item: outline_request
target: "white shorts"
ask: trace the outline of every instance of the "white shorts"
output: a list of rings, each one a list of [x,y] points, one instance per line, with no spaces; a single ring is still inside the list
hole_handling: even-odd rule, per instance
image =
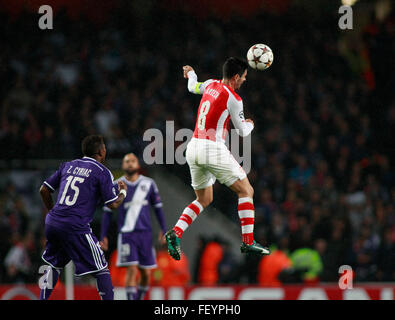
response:
[[[224,143],[216,142],[206,139],[202,139],[192,138],[190,142],[188,143],[186,151],[186,159],[190,169],[192,183],[191,184],[195,190],[203,189],[212,185],[215,183],[216,179],[221,183],[229,187],[235,182],[240,179],[241,180],[247,176],[244,170],[230,152]]]

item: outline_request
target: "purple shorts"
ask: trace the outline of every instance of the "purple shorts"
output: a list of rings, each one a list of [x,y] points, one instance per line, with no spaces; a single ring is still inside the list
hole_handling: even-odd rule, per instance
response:
[[[152,233],[145,231],[132,231],[134,232],[119,233],[118,238],[118,243],[117,247],[118,253],[117,266],[122,267],[133,265],[138,265],[139,267],[148,269],[157,267],[156,262],[156,255],[155,250],[153,246],[152,239]]]
[[[69,232],[47,224],[45,226],[45,232],[47,241],[45,250],[42,256],[42,259],[51,266],[57,269],[62,269],[71,259],[75,265],[75,275],[79,276],[99,271],[107,268],[107,262],[97,239],[92,232],[78,233]]]

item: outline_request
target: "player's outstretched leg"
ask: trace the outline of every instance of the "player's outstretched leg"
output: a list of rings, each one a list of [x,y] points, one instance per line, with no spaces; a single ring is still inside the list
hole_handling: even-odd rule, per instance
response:
[[[231,185],[230,188],[233,191],[238,195],[238,214],[240,219],[242,236],[242,244],[240,248],[242,253],[253,254],[261,256],[270,254],[269,248],[263,246],[256,242],[253,235],[255,219],[255,210],[253,202],[253,197],[254,191],[252,187],[249,182],[247,177],[243,178],[245,179],[238,180]]]
[[[263,246],[256,242],[253,235],[255,210],[254,209],[253,199],[249,197],[238,198],[238,212],[241,224],[242,236],[242,240],[243,242],[240,249],[242,253],[247,253],[256,254],[261,256],[270,254],[269,248]]]
[[[100,296],[102,300],[114,300],[114,295],[112,282],[108,268],[98,272],[93,274],[93,275],[96,279],[97,283],[97,288]]]
[[[185,208],[174,228],[165,234],[165,238],[167,242],[168,250],[169,254],[176,260],[180,260],[181,256],[180,240],[184,232],[192,223],[204,209],[203,205],[197,200],[195,200]]]

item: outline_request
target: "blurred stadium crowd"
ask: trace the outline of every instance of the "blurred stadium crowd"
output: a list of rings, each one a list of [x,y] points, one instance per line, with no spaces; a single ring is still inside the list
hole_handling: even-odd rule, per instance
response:
[[[53,31],[42,31],[37,28],[36,15],[25,14],[12,21],[7,15],[1,16],[0,34],[4,44],[0,53],[0,139],[1,159],[6,168],[10,159],[70,159],[80,155],[80,140],[88,134],[99,133],[105,136],[109,158],[118,158],[131,151],[141,156],[146,143],[142,139],[144,131],[150,128],[158,128],[164,132],[166,119],[175,121],[175,129],[194,127],[199,97],[188,94],[181,66],[188,63],[195,68],[200,80],[220,77],[222,63],[229,56],[244,56],[251,45],[260,41],[268,44],[274,51],[274,64],[265,72],[249,71],[246,83],[240,93],[244,101],[246,115],[256,121],[252,139],[252,169],[248,176],[255,189],[256,225],[255,233],[258,241],[277,246],[278,250],[291,255],[299,249],[308,248],[318,256],[320,266],[310,278],[322,281],[338,281],[338,266],[346,263],[353,267],[357,281],[395,281],[395,176],[391,130],[395,123],[394,75],[395,27],[393,15],[381,24],[373,19],[357,46],[343,41],[334,17],[321,18],[304,25],[305,13],[295,11],[280,16],[260,13],[252,19],[235,17],[227,21],[212,17],[201,20],[181,12],[164,15],[160,9],[152,8],[148,16],[136,15],[129,20],[121,10],[108,23],[98,26],[83,20],[71,20],[63,12],[56,15]],[[16,186],[2,183],[0,197],[0,282],[36,281],[43,239],[42,217],[38,224],[28,215],[29,207],[20,196]],[[248,258],[241,266],[226,254],[226,245],[218,265],[222,269],[215,282],[259,282],[261,259]],[[234,196],[217,183],[213,204],[239,224]],[[181,172],[185,182],[189,183],[188,166],[166,165],[166,169]],[[298,259],[294,257],[289,264],[296,266]],[[38,190],[33,190],[33,197],[38,197]]]

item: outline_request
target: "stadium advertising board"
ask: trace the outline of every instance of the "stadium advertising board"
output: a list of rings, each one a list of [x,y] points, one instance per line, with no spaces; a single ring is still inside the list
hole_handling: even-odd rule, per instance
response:
[[[393,300],[395,296],[395,284],[375,284],[373,285],[356,285],[352,290],[342,290],[336,285],[325,285],[311,287],[299,286],[289,286],[277,288],[268,288],[248,286],[231,286],[209,287],[194,286],[184,287],[152,287],[147,295],[147,299],[156,300]],[[38,286],[34,285],[19,286],[11,285],[0,285],[0,299],[5,300],[33,300],[38,299],[40,294]],[[75,300],[99,300],[96,287],[79,285],[75,287]],[[62,286],[55,289],[51,298],[54,300],[65,300],[65,288]],[[115,299],[121,300],[125,300],[125,293],[123,288],[115,288]]]

